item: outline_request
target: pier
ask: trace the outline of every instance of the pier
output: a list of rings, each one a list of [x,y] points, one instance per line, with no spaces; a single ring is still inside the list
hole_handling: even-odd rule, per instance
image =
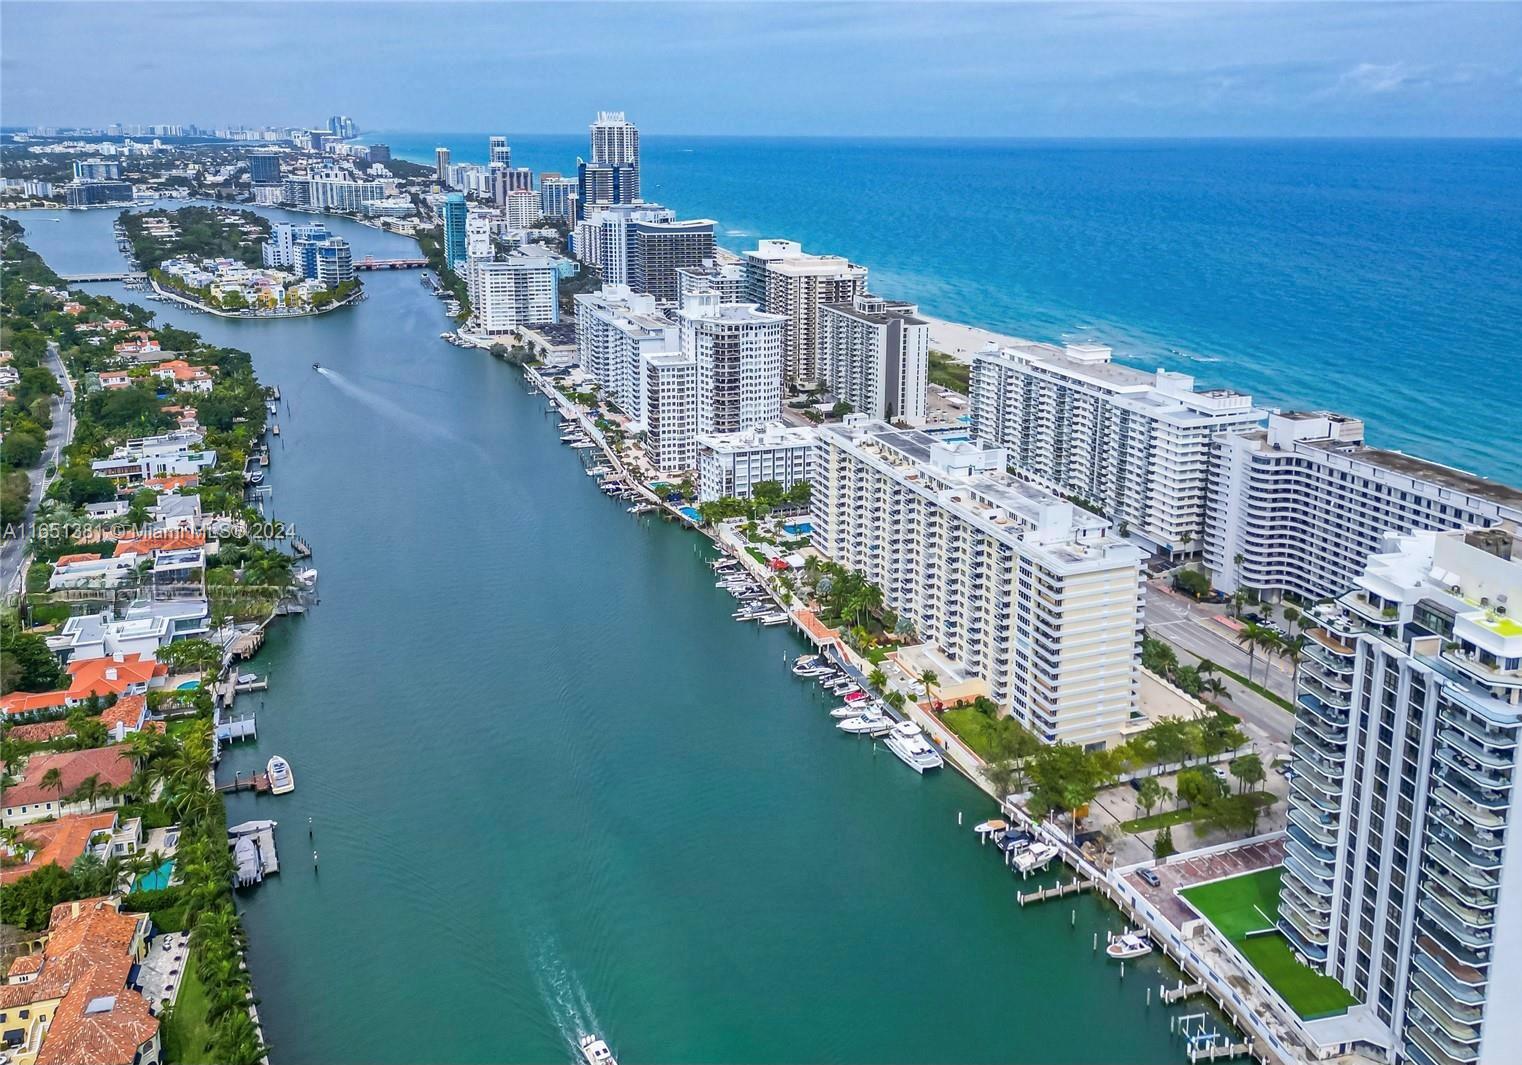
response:
[[[227,794],[250,790],[255,792],[268,794],[271,788],[268,773],[255,771],[246,777],[237,773],[232,781],[218,785],[217,790],[223,794]]]
[[[279,864],[274,839],[275,820],[245,822],[228,829],[228,841],[233,853],[236,866],[235,879],[237,886],[244,887],[260,883],[265,877],[279,872]]]
[[[147,280],[147,274],[142,272],[126,271],[104,271],[100,272],[66,275],[59,275],[60,280],[68,284],[102,282],[141,282]]]
[[[1199,982],[1187,984],[1180,980],[1175,987],[1169,988],[1159,985],[1159,998],[1166,1004],[1171,1004],[1193,995],[1204,993],[1205,987],[1203,983]]]
[[[1075,876],[1070,882],[1056,884],[1027,893],[1017,893],[1017,901],[1021,906],[1078,894],[1093,889],[1095,885],[1093,880]]]

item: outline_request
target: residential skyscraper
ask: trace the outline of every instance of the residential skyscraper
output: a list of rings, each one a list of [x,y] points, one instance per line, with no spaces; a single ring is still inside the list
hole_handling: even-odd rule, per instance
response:
[[[464,269],[475,327],[478,332],[491,336],[508,334],[521,325],[559,322],[558,279],[553,264],[519,259],[503,261],[482,260],[469,263]]]
[[[741,432],[699,434],[697,441],[698,497],[701,502],[711,502],[724,497],[748,499],[753,496],[755,484],[775,481],[785,492],[808,478],[808,466],[816,440],[815,430],[776,423]]]
[[[511,150],[506,136],[500,135],[490,136],[489,145],[489,164],[498,164],[504,167],[511,167]]]
[[[1112,362],[1111,348],[1090,344],[1054,345],[1027,343],[977,352],[973,360],[969,398],[973,433],[986,444],[1007,448],[1012,473],[1064,495],[1083,499],[1159,551],[1182,557],[1199,551],[1207,522],[1207,493],[1212,443],[1223,433],[1256,429],[1264,417],[1248,396],[1224,389],[1196,391],[1192,376],[1160,370],[1152,374]]]
[[[660,471],[670,473],[691,470],[696,464],[696,366],[693,357],[683,352],[648,354],[642,359],[643,385],[643,422],[646,434],[645,451],[648,460]]]
[[[677,323],[660,311],[653,296],[634,293],[627,286],[607,284],[600,291],[576,294],[578,364],[598,381],[605,393],[638,420],[644,418],[643,389],[645,378],[642,361],[646,355],[681,351],[680,330]]]
[[[1522,972],[1522,853],[1513,832],[1522,813],[1518,755],[1522,742],[1522,627],[1508,613],[1522,607],[1522,545],[1513,524],[1493,528],[1391,535],[1342,597],[1307,613],[1313,624],[1298,691],[1288,831],[1277,924],[1298,952],[1356,996],[1358,1041],[1383,1049],[1387,1061],[1423,1065],[1501,1065],[1522,1060],[1522,1017],[1516,1008],[1516,979]]]
[[[443,147],[436,147],[436,181],[442,189],[449,187],[449,170],[451,163],[451,154],[450,149]]]
[[[637,204],[641,201],[638,168],[631,164],[617,164],[589,162],[578,160],[577,194],[578,198],[578,218],[587,217],[593,210],[615,205]]]
[[[443,231],[442,236],[442,249],[445,261],[450,269],[458,271],[463,263],[468,262],[467,241],[467,231],[468,208],[464,193],[447,193],[442,208]]]
[[[626,164],[638,169],[640,162],[640,138],[638,129],[626,119],[624,112],[599,112],[596,119],[589,127],[590,139],[590,160],[595,163],[620,165]]]
[[[1503,521],[1522,522],[1522,490],[1402,453],[1367,446],[1362,421],[1335,412],[1286,412],[1270,415],[1267,427],[1218,436],[1212,445],[1205,560],[1218,587],[1229,592],[1243,587],[1273,600],[1287,592],[1312,601],[1341,593],[1353,583],[1385,534],[1493,525]]]
[[[120,162],[97,159],[89,160],[76,161],[72,164],[73,176],[75,181],[121,180]]]
[[[918,317],[918,306],[861,293],[851,302],[821,304],[819,324],[821,376],[832,394],[856,411],[881,420],[907,419],[912,422],[924,419],[928,373],[929,323]]]
[[[1109,522],[1043,489],[1006,474],[1003,449],[948,443],[853,413],[841,423],[821,426],[809,470],[814,547],[829,559],[860,573],[882,590],[884,603],[969,679],[981,679],[994,703],[1046,742],[1064,741],[1095,749],[1119,742],[1137,704],[1142,613],[1141,550],[1109,534]]]
[[[678,290],[679,301],[691,294],[703,291],[713,291],[719,294],[721,303],[736,303],[745,302],[747,297],[746,272],[745,263],[737,261],[707,261],[699,265],[677,268]]]
[[[468,210],[466,221],[466,257],[468,261],[490,260],[493,256],[491,233],[493,217],[489,212],[477,210]]]
[[[837,256],[805,254],[798,242],[772,239],[760,241],[756,249],[746,253],[747,297],[764,311],[785,315],[789,320],[785,367],[786,380],[795,384],[811,384],[819,380],[819,307],[826,303],[850,303],[866,289],[867,269]]]
[[[539,182],[540,206],[542,216],[560,221],[570,226],[575,220],[575,207],[573,203],[577,189],[577,180],[564,177],[558,173],[546,172],[540,175]]]
[[[255,184],[272,184],[281,182],[280,158],[278,154],[270,152],[251,152],[247,157],[250,181]]]
[[[782,378],[781,370],[786,327],[785,317],[759,311],[754,304],[723,304],[716,292],[694,294],[676,314],[681,327],[681,349],[695,358],[697,375],[696,427],[699,433],[716,434],[741,432],[777,421],[781,415]]]

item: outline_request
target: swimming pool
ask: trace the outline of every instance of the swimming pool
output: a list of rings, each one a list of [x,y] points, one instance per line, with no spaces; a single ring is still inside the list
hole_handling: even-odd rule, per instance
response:
[[[200,684],[200,680],[189,680],[181,683],[176,686],[176,690],[194,690],[199,688]]]
[[[169,886],[174,867],[173,859],[164,862],[155,869],[138,877],[134,885],[133,890],[138,892],[163,890]]]
[[[695,524],[702,524],[702,517],[700,513],[695,507],[687,506],[678,508],[680,512]]]

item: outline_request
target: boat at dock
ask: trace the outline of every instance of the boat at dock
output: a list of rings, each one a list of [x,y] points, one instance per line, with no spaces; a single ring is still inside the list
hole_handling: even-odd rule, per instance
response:
[[[286,794],[291,792],[295,789],[294,776],[288,761],[278,755],[274,755],[268,760],[267,769],[271,794],[276,795]]]
[[[1151,954],[1153,948],[1151,942],[1141,930],[1128,930],[1120,935],[1110,937],[1106,950],[1107,956],[1115,960],[1127,960]]]
[[[605,1041],[593,1035],[585,1035],[579,1041],[579,1048],[587,1065],[617,1065],[616,1059]]]
[[[791,616],[785,612],[778,611],[760,616],[760,624],[767,627],[785,624],[791,622]]]
[[[868,706],[859,703],[846,703],[829,710],[830,717],[841,719],[845,719],[864,715],[870,711]]]
[[[1042,840],[1037,840],[1024,849],[1015,854],[1013,865],[1015,870],[1023,874],[1045,869],[1058,854],[1059,850],[1055,844]]]
[[[910,720],[895,724],[887,734],[886,745],[898,758],[917,772],[922,774],[928,771],[941,768],[944,764],[944,759],[925,738],[919,726]]]
[[[875,736],[884,735],[894,728],[894,722],[880,711],[875,709],[867,713],[837,722],[836,728],[851,734],[861,734]]]

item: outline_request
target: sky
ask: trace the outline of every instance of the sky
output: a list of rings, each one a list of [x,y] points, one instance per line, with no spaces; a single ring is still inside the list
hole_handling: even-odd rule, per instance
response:
[[[310,125],[344,112],[366,129],[543,133],[583,131],[594,110],[625,110],[646,134],[946,136],[1522,136],[1522,3],[1328,3],[968,4],[944,2],[500,3],[88,3],[0,1],[0,121],[7,125],[153,123]]]

